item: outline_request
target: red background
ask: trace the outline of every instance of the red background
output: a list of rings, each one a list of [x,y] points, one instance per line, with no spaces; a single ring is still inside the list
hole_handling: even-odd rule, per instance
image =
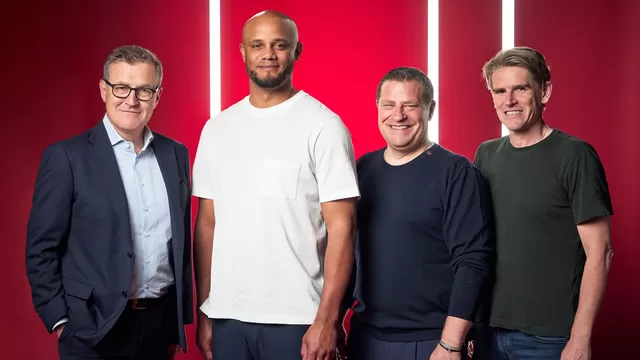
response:
[[[135,43],[149,48],[159,56],[165,68],[164,93],[151,124],[152,128],[188,145],[193,159],[201,129],[209,115],[208,0],[163,3],[149,0],[69,1],[47,1],[15,2],[2,8],[2,73],[0,89],[0,114],[4,131],[1,187],[4,200],[0,220],[5,233],[0,260],[0,269],[5,284],[0,306],[4,310],[0,329],[3,359],[57,359],[56,340],[47,334],[32,306],[23,263],[26,225],[37,166],[42,151],[49,144],[86,130],[100,120],[105,110],[97,90],[104,60],[113,47]],[[600,154],[606,169],[615,210],[612,231],[615,253],[607,294],[595,330],[594,359],[626,358],[633,356],[640,314],[636,308],[640,295],[637,278],[640,249],[635,224],[638,204],[639,160],[636,142],[640,132],[635,108],[640,97],[640,2],[633,0],[590,1],[516,0],[516,44],[535,47],[545,54],[552,69],[553,93],[545,115],[548,124],[592,142]],[[357,156],[384,145],[376,126],[375,89],[383,73],[396,66],[415,66],[427,71],[427,0],[397,0],[384,6],[364,0],[329,0],[317,3],[289,0],[221,0],[221,28],[223,109],[242,98],[249,90],[238,48],[242,23],[253,14],[264,9],[282,10],[297,21],[304,50],[295,72],[294,83],[340,114],[352,133]],[[501,46],[501,0],[440,0],[440,144],[470,158],[481,141],[500,136],[500,126],[493,111],[489,95],[483,88],[480,68]],[[201,359],[194,341],[194,326],[188,326],[190,354],[180,359]]]

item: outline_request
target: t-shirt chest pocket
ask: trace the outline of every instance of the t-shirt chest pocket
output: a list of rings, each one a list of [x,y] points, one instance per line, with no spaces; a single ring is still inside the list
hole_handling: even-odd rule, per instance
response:
[[[276,160],[265,160],[263,163],[261,175],[260,179],[258,179],[261,184],[262,196],[283,198],[295,200],[297,196],[299,176],[300,172],[300,164],[296,163]]]

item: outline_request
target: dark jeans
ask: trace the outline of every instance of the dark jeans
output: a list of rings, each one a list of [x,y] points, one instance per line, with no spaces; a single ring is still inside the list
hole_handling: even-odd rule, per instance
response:
[[[212,319],[212,348],[213,360],[301,360],[302,339],[310,325],[289,325],[248,323],[229,319]]]
[[[556,337],[529,335],[518,331],[507,330],[496,328],[488,328],[479,332],[476,342],[473,359],[484,360],[559,360],[563,350],[569,339],[566,337]]]
[[[169,353],[169,346],[178,342],[176,292],[172,291],[161,298],[153,301],[146,309],[133,309],[129,306],[125,309],[113,327],[98,345],[94,347],[89,347],[81,340],[74,336],[74,330],[66,326],[58,342],[59,355],[61,360],[153,360],[159,360],[168,359]]]

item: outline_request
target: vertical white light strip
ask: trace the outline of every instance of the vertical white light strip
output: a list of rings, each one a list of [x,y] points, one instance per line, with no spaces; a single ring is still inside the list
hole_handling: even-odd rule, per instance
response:
[[[515,0],[502,0],[502,50],[508,49],[514,47],[515,41]],[[508,129],[502,124],[502,136],[508,135]]]
[[[220,9],[220,0],[209,0],[209,50],[210,72],[210,117],[217,115],[221,110],[221,32]]]
[[[438,105],[439,97],[439,0],[428,0],[428,18],[427,22],[428,26],[428,41],[427,45],[428,57],[428,62],[427,66],[428,70],[428,75],[434,87],[434,99],[436,102],[436,107],[432,119],[429,124],[429,139],[435,143],[439,143],[439,103]]]

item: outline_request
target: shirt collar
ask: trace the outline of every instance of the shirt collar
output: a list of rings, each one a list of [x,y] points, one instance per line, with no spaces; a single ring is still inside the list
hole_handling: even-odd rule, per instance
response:
[[[111,145],[114,146],[119,143],[126,141],[115,129],[113,125],[109,119],[106,113],[103,119],[103,123],[107,132]],[[145,150],[154,138],[153,134],[147,125],[144,129],[144,136],[143,134],[144,141],[143,148],[140,150]]]

